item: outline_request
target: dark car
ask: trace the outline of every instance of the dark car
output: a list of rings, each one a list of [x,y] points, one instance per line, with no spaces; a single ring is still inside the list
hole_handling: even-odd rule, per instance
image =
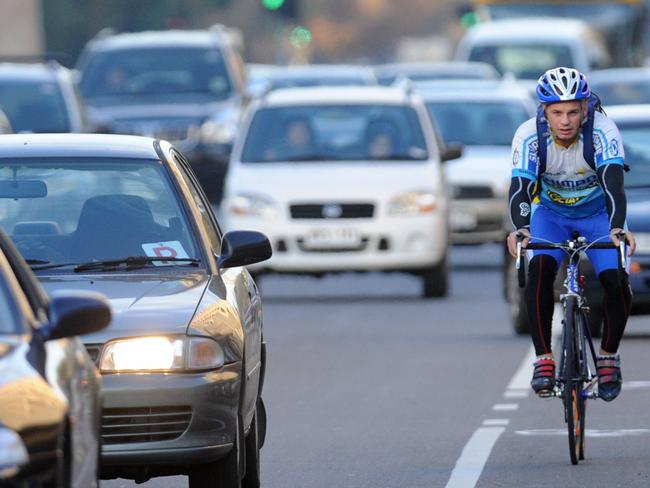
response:
[[[221,187],[240,114],[244,89],[245,67],[241,59],[235,33],[220,25],[207,30],[185,31],[176,30],[113,34],[103,31],[86,45],[76,66],[80,76],[79,84],[82,95],[88,107],[88,116],[101,132],[147,136],[168,140],[183,151],[211,201],[218,202],[221,197]]]
[[[284,67],[278,67],[267,74],[266,79],[266,89],[272,89],[306,87],[325,86],[355,86],[374,85],[378,84],[373,71],[370,67],[355,65],[321,64],[309,64]]]
[[[238,486],[243,475],[246,487],[259,484],[259,449],[263,443],[266,421],[261,396],[265,364],[260,295],[245,266],[268,258],[272,252],[267,238],[258,232],[234,231],[223,235],[210,206],[184,157],[168,142],[141,137],[112,135],[26,136],[7,135],[0,147],[0,184],[16,190],[11,198],[0,199],[0,224],[11,232],[20,251],[35,264],[31,266],[48,292],[70,287],[103,292],[110,300],[115,315],[111,326],[102,332],[82,336],[82,340],[101,371],[104,402],[102,421],[102,478],[122,477],[143,481],[153,476],[188,474],[190,486]]]
[[[98,331],[107,325],[111,316],[107,301],[95,292],[60,292],[49,299],[25,262],[4,232],[0,229],[0,486],[62,486],[97,487],[99,451],[99,424],[101,412],[100,381],[98,372],[82,344],[74,335]],[[6,198],[14,189],[0,184],[0,198]]]
[[[6,114],[14,133],[27,132],[46,133],[86,132],[92,130],[86,119],[83,104],[77,90],[72,72],[55,61],[46,62],[0,62],[0,108]]]
[[[440,62],[398,63],[381,65],[376,67],[375,71],[379,84],[384,85],[391,85],[400,77],[408,78],[412,81],[417,82],[435,80],[456,80],[460,79],[475,80],[496,80],[500,78],[498,71],[491,64],[479,62],[442,61]]]

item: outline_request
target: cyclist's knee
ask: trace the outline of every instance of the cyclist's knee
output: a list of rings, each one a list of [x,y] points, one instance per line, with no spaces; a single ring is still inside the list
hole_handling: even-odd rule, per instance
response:
[[[599,275],[599,279],[603,286],[605,293],[613,297],[619,297],[623,296],[627,299],[631,294],[627,273],[621,272],[617,269],[608,269],[603,271]]]

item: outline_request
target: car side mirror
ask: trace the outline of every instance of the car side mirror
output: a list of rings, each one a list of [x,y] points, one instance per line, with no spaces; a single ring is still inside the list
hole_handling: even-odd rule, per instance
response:
[[[220,268],[229,268],[248,265],[264,261],[270,258],[272,254],[272,250],[269,240],[264,234],[254,231],[230,231],[223,236],[221,248],[222,252],[217,261]]]
[[[446,161],[457,159],[462,157],[463,151],[463,146],[458,143],[447,143],[445,150],[441,156],[441,161],[445,162]]]
[[[111,322],[111,310],[106,298],[102,294],[86,291],[56,293],[48,305],[49,324],[46,328],[45,340],[50,340],[81,335],[99,331],[103,329]]]

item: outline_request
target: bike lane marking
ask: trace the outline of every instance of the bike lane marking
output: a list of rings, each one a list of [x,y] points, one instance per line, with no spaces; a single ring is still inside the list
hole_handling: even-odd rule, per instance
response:
[[[488,419],[483,422],[483,426],[478,428],[469,439],[456,463],[445,488],[474,488],[478,481],[494,446],[509,424],[509,419]],[[534,347],[530,346],[526,355],[510,381],[504,394],[508,398],[526,398],[529,394],[534,361],[536,357]],[[554,309],[552,339],[560,338],[562,332],[561,321],[561,307],[557,304]],[[510,403],[508,404],[496,404],[491,408],[496,411],[516,411],[520,404]],[[496,420],[497,424],[493,424]]]

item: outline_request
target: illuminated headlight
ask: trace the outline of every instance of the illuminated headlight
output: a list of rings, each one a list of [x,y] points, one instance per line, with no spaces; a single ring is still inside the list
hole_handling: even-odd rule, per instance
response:
[[[237,125],[235,121],[226,119],[222,120],[212,120],[212,119],[203,123],[200,128],[200,138],[202,143],[207,144],[230,144],[234,140],[237,130]]]
[[[437,198],[433,193],[424,191],[413,191],[398,195],[389,202],[388,211],[389,215],[413,215],[430,213],[436,210],[437,206]]]
[[[278,213],[278,207],[271,199],[258,195],[242,194],[235,197],[230,200],[229,209],[232,214],[238,216],[272,217],[276,216]]]
[[[650,233],[635,233],[634,235],[636,243],[636,253],[643,254],[650,254]]]
[[[169,336],[152,336],[117,340],[107,343],[103,350],[99,365],[100,371],[104,373],[156,371],[184,371],[216,369],[224,365],[224,352],[220,345],[212,339],[203,337]]]

